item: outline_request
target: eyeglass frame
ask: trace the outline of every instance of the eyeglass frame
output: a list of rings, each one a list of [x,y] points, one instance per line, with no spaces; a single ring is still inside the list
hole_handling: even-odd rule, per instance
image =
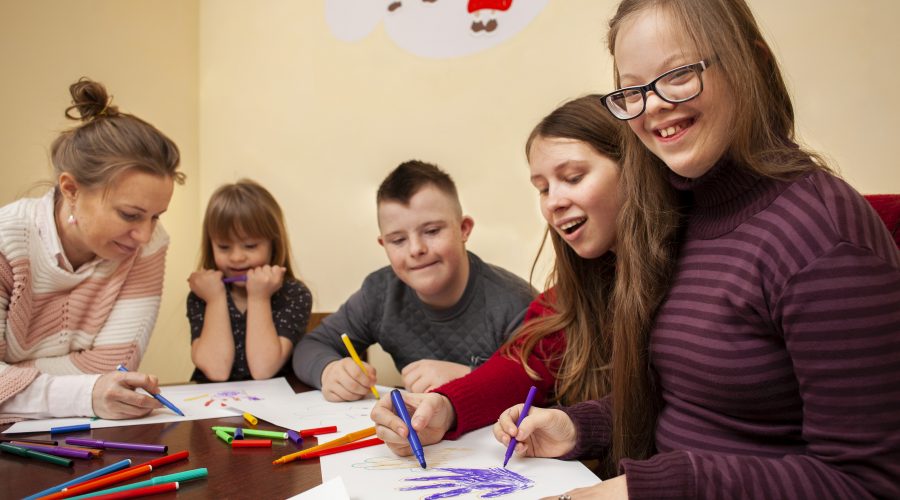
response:
[[[666,71],[647,84],[643,85],[623,87],[615,90],[601,97],[601,101],[605,108],[617,119],[624,121],[635,119],[644,113],[646,109],[647,97],[647,92],[652,91],[662,100],[671,104],[677,104],[689,101],[697,97],[703,92],[704,88],[702,73],[713,63],[712,59],[702,59],[697,62],[676,67]],[[674,73],[686,69],[690,69],[696,73],[700,81],[700,87],[697,93],[690,97],[679,100],[673,100],[667,98],[657,91],[656,86],[657,82]],[[637,90],[641,93],[642,99],[642,110],[633,116],[628,118],[620,118],[610,107],[607,101],[610,96],[630,90]]]

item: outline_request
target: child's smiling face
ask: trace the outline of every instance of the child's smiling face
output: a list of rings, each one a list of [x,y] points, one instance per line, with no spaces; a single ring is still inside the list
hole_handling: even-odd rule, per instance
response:
[[[468,280],[468,259],[464,245],[473,227],[472,218],[461,216],[459,207],[452,198],[432,185],[426,185],[413,195],[407,204],[392,200],[382,201],[378,207],[378,217],[381,233],[378,240],[385,250],[393,270],[400,279],[414,290],[422,301],[434,307],[445,308],[454,305],[462,295]]]
[[[270,264],[272,256],[272,240],[261,238],[232,235],[229,239],[211,237],[214,258],[217,269],[223,272],[226,278],[244,275],[251,269]],[[245,286],[245,282],[236,282],[235,286]]]
[[[679,104],[669,103],[648,92],[645,113],[628,121],[629,126],[647,148],[677,174],[689,178],[697,178],[708,172],[725,153],[730,145],[733,121],[733,99],[719,64],[712,63],[710,68],[702,73],[703,90],[696,98]],[[677,25],[665,9],[648,8],[634,14],[623,22],[616,37],[614,58],[622,87],[647,84],[664,72],[683,65],[695,63],[703,59],[712,60],[714,54],[700,54],[684,35],[675,31]]]

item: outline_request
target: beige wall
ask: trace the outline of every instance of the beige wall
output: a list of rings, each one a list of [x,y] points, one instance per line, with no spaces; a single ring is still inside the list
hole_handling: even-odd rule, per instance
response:
[[[196,216],[200,209],[197,134],[198,2],[175,0],[14,1],[0,0],[0,94],[4,110],[0,125],[0,204],[6,204],[22,194],[40,195],[44,188],[27,191],[35,182],[52,179],[48,148],[58,132],[76,123],[63,118],[63,111],[70,103],[68,85],[85,75],[105,83],[121,110],[134,113],[157,126],[179,145],[182,155],[182,169],[188,176],[188,184],[177,187],[163,223],[171,238],[162,305],[157,325],[141,368],[159,374],[164,381],[185,380],[191,369],[183,303],[187,290],[185,279],[193,266],[194,239],[200,228]]]
[[[380,29],[361,42],[345,43],[332,38],[324,21],[323,1],[269,0],[251,3],[237,0],[172,1],[18,2],[1,0],[0,43],[0,64],[5,73],[0,82],[7,118],[0,127],[1,203],[11,201],[31,180],[47,177],[46,146],[61,127],[66,83],[84,73],[108,83],[120,105],[148,119],[175,138],[184,150],[188,185],[179,188],[164,222],[172,237],[163,310],[143,368],[158,373],[164,381],[184,381],[190,373],[187,326],[183,311],[184,281],[196,259],[199,242],[199,219],[209,194],[218,185],[247,175],[267,185],[286,210],[298,271],[313,290],[316,311],[334,311],[370,271],[387,263],[376,240],[374,192],[382,177],[399,162],[413,157],[435,162],[450,171],[459,185],[465,210],[477,220],[470,247],[484,258],[526,277],[542,230],[534,193],[528,183],[522,145],[533,123],[568,97],[611,89],[611,63],[604,46],[605,22],[615,5],[611,0],[554,0],[518,37],[487,51],[459,59],[427,60],[399,50]],[[900,192],[900,170],[895,165],[890,142],[900,135],[897,61],[900,36],[892,24],[900,15],[900,3],[890,0],[839,1],[835,0],[750,1],[784,68],[794,95],[800,133],[806,142],[834,159],[845,177],[862,192]]]

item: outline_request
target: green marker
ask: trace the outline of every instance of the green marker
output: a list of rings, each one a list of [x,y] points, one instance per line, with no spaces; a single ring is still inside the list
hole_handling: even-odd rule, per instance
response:
[[[69,467],[73,466],[73,460],[16,446],[5,443],[0,443],[0,450],[25,457],[39,460],[58,465]]]
[[[271,431],[252,429],[242,428],[242,431],[245,436],[251,436],[281,439],[288,439],[288,435],[287,432]],[[222,431],[231,434],[235,434],[235,427],[214,426],[211,428],[215,431]]]
[[[233,437],[227,433],[221,430],[215,430],[216,435],[221,439],[228,444],[229,444],[233,441]]]
[[[199,468],[192,470],[166,475],[135,483],[94,492],[70,498],[70,500],[90,498],[98,496],[147,486],[151,486],[173,482],[182,482],[208,477],[208,472],[207,468]]]

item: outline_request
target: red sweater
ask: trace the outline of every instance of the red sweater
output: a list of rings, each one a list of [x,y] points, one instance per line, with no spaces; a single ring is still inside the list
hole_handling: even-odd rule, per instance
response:
[[[456,412],[456,426],[444,436],[448,439],[455,439],[468,432],[493,423],[504,410],[524,401],[532,384],[538,388],[533,404],[542,407],[549,401],[553,401],[553,394],[560,357],[565,347],[565,331],[557,331],[545,337],[538,342],[528,359],[528,365],[540,375],[540,380],[532,380],[518,361],[504,356],[498,351],[483,364],[466,376],[444,384],[433,391],[448,397]],[[547,303],[551,298],[551,289],[537,297],[529,306],[524,322],[554,313]]]

